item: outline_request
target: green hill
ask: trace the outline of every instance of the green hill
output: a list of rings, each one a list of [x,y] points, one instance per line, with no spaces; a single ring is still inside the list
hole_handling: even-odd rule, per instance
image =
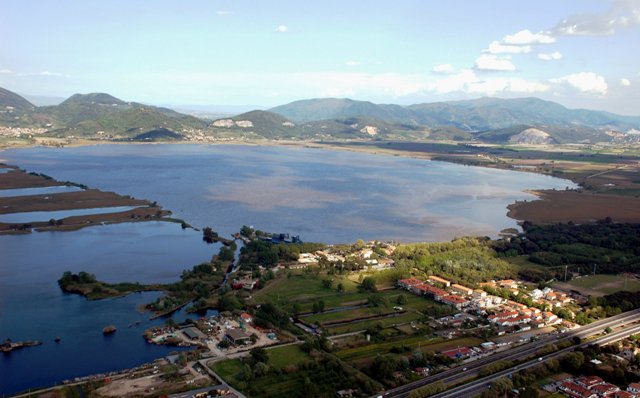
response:
[[[27,100],[21,96],[17,94],[3,88],[0,88],[0,108],[7,111],[7,107],[14,108],[14,111],[29,111],[34,110],[35,106]]]
[[[369,117],[353,117],[337,119],[313,121],[299,124],[295,123],[284,117],[273,112],[257,110],[249,112],[229,118],[221,119],[212,122],[211,127],[217,134],[233,133],[247,137],[260,137],[270,139],[378,139],[423,139],[428,136],[428,132],[420,126],[404,125],[382,121]]]
[[[299,122],[354,117],[371,117],[379,120],[410,125],[425,125],[432,128],[442,126],[454,126],[465,131],[482,131],[508,128],[519,125],[555,126],[564,128],[575,127],[627,130],[631,128],[640,128],[640,117],[621,116],[606,112],[577,109],[569,109],[559,104],[535,98],[502,99],[494,98],[482,98],[474,100],[417,104],[403,107],[398,105],[374,104],[369,102],[330,98],[299,101],[273,108],[269,110]]]

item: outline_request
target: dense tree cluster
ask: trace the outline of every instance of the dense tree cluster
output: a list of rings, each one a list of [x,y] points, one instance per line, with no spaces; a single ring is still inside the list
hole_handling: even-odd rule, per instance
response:
[[[493,246],[497,252],[504,256],[521,255],[528,255],[530,261],[549,267],[557,267],[567,265],[577,266],[577,270],[583,273],[589,273],[595,268],[598,273],[640,272],[640,224],[619,223],[615,224],[609,219],[593,224],[576,225],[571,223],[541,226],[525,222],[523,226],[524,232],[510,241],[496,241]]]
[[[497,256],[491,245],[491,241],[487,238],[460,238],[450,242],[428,243],[417,243],[398,246],[393,256],[399,269],[417,268],[429,274],[443,276],[453,280],[472,284],[481,282],[491,279],[510,277],[513,273],[509,264]]]
[[[258,240],[252,240],[241,249],[240,262],[241,267],[246,270],[252,270],[262,266],[269,268],[274,267],[280,261],[290,262],[298,260],[300,253],[307,252],[312,252],[324,247],[324,245],[315,243],[280,243],[276,244],[268,241]]]

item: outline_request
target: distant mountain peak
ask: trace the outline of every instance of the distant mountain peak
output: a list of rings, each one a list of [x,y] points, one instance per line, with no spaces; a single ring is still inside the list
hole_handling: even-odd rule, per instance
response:
[[[91,93],[87,94],[75,94],[70,97],[66,100],[59,105],[84,104],[114,105],[125,105],[125,102],[109,94],[103,93]]]

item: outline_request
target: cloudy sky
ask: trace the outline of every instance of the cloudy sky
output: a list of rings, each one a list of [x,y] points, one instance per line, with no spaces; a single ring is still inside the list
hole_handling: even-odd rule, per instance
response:
[[[61,0],[23,0],[0,2],[0,86],[20,93],[50,96],[68,96],[77,92],[108,92],[123,99],[162,104],[262,105],[266,107],[311,97],[346,97],[382,103],[404,104],[494,96],[503,98],[533,96],[556,101],[570,107],[598,109],[640,116],[640,0],[496,0],[474,1],[465,0],[327,1],[207,1],[125,0],[93,1]]]

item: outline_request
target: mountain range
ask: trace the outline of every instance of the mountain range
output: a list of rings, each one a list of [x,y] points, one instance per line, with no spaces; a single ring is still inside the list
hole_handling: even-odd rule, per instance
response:
[[[179,113],[171,109],[124,101],[105,93],[75,94],[57,105],[37,107],[21,96],[8,90],[0,88],[0,126],[46,129],[48,135],[56,137],[80,137],[122,140],[189,140],[238,139],[334,139],[443,140],[538,144],[588,142],[636,139],[640,128],[640,117],[622,116],[607,112],[568,108],[556,103],[535,98],[502,99],[494,98],[482,98],[474,100],[428,103],[405,106],[335,98],[301,100],[272,108],[267,111],[257,110],[213,121]]]

